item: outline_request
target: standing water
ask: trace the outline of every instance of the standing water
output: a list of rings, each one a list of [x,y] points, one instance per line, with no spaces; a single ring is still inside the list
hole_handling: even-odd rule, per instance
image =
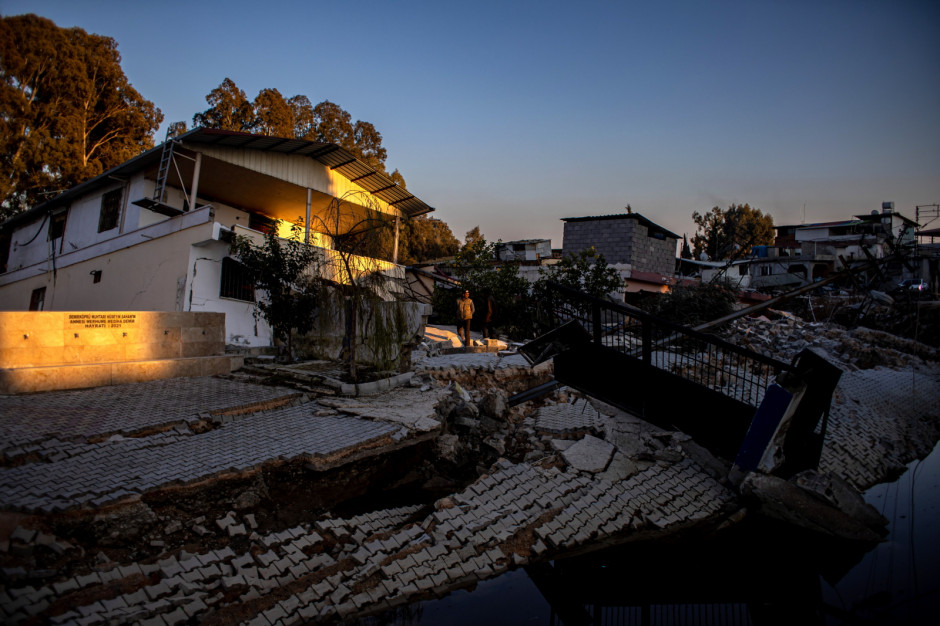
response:
[[[848,546],[766,521],[748,521],[721,536],[622,546],[517,570],[478,584],[474,589],[455,591],[438,600],[418,603],[362,621],[366,624],[447,624],[451,626],[485,624],[608,625],[672,624],[822,624],[916,625],[936,623],[940,603],[940,445],[925,460],[912,462],[898,480],[871,488],[864,497],[890,521],[886,540],[874,546]]]

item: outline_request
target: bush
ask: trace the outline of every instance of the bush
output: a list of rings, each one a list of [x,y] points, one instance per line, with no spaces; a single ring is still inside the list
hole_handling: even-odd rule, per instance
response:
[[[719,318],[732,313],[737,302],[737,291],[725,282],[713,282],[689,286],[677,286],[669,292],[657,298],[650,298],[641,305],[652,314],[672,322],[688,326],[692,326]]]

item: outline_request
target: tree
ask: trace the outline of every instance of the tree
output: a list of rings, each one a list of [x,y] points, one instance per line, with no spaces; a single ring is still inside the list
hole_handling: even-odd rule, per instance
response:
[[[169,124],[167,135],[167,138],[174,138],[181,135],[186,133],[188,130],[187,125],[185,121],[179,121]]]
[[[345,317],[344,351],[339,358],[346,363],[348,375],[354,383],[359,381],[358,353],[361,346],[367,347],[374,353],[388,353],[391,343],[400,344],[404,330],[404,320],[399,316],[395,318],[394,329],[385,329],[380,318],[379,303],[392,295],[392,277],[385,272],[389,264],[384,260],[391,256],[390,245],[395,222],[391,216],[380,211],[373,196],[365,192],[350,192],[339,198],[333,198],[326,212],[315,217],[315,230],[328,236],[334,244],[320,259],[319,275],[324,276],[324,301],[329,298],[334,312]]]
[[[325,100],[314,107],[313,112],[315,124],[317,141],[333,143],[350,150],[354,147],[353,134],[353,127],[350,114],[335,103]]]
[[[359,155],[362,160],[375,169],[381,172],[385,171],[385,161],[387,157],[387,151],[382,145],[382,136],[372,123],[357,120],[353,126],[352,141],[355,152]]]
[[[438,219],[422,216],[404,221],[401,230],[399,248],[399,262],[405,265],[409,265],[420,262],[454,256],[460,248],[459,242],[446,223]]]
[[[478,225],[465,233],[464,248],[469,248],[481,242],[485,244],[485,239],[481,233]]]
[[[539,271],[540,277],[533,286],[533,291],[536,297],[547,291],[547,282],[551,281],[583,292],[598,298],[607,298],[609,294],[623,287],[623,281],[616,270],[608,265],[603,255],[597,252],[595,248],[590,247],[576,254],[568,254],[560,262]]]
[[[252,129],[254,133],[268,136],[291,137],[295,129],[292,109],[277,89],[261,89],[254,101],[253,106],[255,114]]]
[[[244,91],[239,88],[230,78],[225,78],[221,84],[206,96],[206,100],[210,108],[194,116],[193,121],[194,126],[200,126],[225,130],[244,132],[250,132],[254,125],[254,111],[251,103],[247,98]]]
[[[304,95],[295,95],[287,100],[287,103],[290,108],[293,126],[291,137],[310,140],[315,139],[316,129],[316,123],[312,105],[308,97]]]
[[[533,324],[539,332],[546,332],[551,327],[543,327],[544,321],[552,316],[546,316],[559,301],[564,302],[573,310],[578,309],[582,315],[590,316],[590,307],[583,309],[583,303],[552,291],[547,282],[554,282],[601,299],[608,299],[609,295],[623,287],[623,280],[615,269],[609,266],[603,255],[597,252],[595,248],[590,247],[575,254],[568,254],[559,263],[539,270],[539,278],[532,284]]]
[[[256,300],[256,310],[270,325],[275,336],[287,345],[288,359],[293,360],[293,331],[302,334],[310,330],[313,321],[312,312],[317,305],[317,280],[310,271],[319,251],[302,243],[303,221],[299,220],[292,225],[290,239],[279,239],[276,228],[265,233],[263,245],[256,245],[250,238],[238,236],[233,244],[232,253],[246,268],[256,289],[264,292]]]
[[[693,259],[693,255],[692,250],[687,238],[686,234],[683,234],[683,240],[682,247],[680,253],[680,257],[683,259]]]
[[[152,147],[154,133],[162,121],[162,113],[131,86],[121,67],[117,44],[112,38],[88,33],[78,28],[60,28],[49,20],[31,14],[0,18],[0,182],[0,217],[6,217],[115,166]]]
[[[381,134],[372,123],[360,120],[353,122],[350,114],[338,105],[326,99],[314,107],[306,95],[296,95],[285,99],[277,89],[270,88],[262,89],[253,101],[249,101],[244,92],[228,77],[205,97],[211,108],[193,116],[194,125],[233,131],[252,132],[265,135],[333,143],[350,151],[358,158],[381,173],[388,175],[385,164],[387,153]],[[406,181],[396,169],[389,178],[404,189]]]
[[[773,243],[773,216],[763,214],[759,209],[752,209],[748,204],[740,205],[731,204],[728,209],[722,210],[716,206],[703,215],[693,211],[693,220],[698,227],[693,242],[695,256],[699,258],[703,250],[712,261],[731,258],[750,253],[751,246],[760,245],[768,245]]]

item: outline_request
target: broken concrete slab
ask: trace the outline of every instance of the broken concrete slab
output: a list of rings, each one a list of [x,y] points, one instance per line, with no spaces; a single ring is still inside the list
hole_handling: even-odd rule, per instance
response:
[[[882,534],[871,529],[867,524],[856,519],[825,500],[790,482],[778,477],[761,474],[749,473],[745,477],[740,487],[741,493],[758,503],[761,513],[770,517],[782,520],[819,533],[852,541],[879,542]]]
[[[561,453],[566,462],[576,470],[593,473],[604,471],[613,456],[615,448],[612,444],[587,434],[585,437]]]
[[[625,480],[636,474],[640,471],[639,465],[627,456],[619,452],[615,452],[610,462],[605,470],[596,474],[599,479],[607,480],[613,483]]]
[[[435,418],[437,414],[435,408],[441,398],[448,393],[442,389],[433,389],[423,392],[419,389],[408,387],[400,387],[378,397],[370,398],[320,398],[318,404],[330,407],[352,415],[375,420],[400,424],[419,432],[430,432],[442,426]]]

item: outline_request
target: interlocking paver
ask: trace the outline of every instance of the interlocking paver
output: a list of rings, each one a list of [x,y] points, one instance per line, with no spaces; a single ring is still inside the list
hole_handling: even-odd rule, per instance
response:
[[[126,496],[134,496],[173,481],[187,482],[205,478],[232,468],[247,469],[257,464],[279,458],[311,457],[328,454],[389,435],[397,430],[394,425],[345,416],[314,417],[310,406],[300,405],[270,411],[262,415],[247,416],[211,431],[185,438],[171,446],[123,446],[123,440],[114,443],[122,448],[107,455],[98,454],[96,450],[87,455],[79,454],[57,463],[29,464],[11,468],[0,468],[0,500],[9,507],[24,510],[51,511],[55,506],[102,505]],[[244,532],[244,525],[234,525],[237,532]],[[153,468],[163,468],[162,474],[154,473]],[[339,441],[327,432],[341,435]],[[78,494],[68,499],[62,493]],[[282,428],[272,429],[271,424],[278,424]],[[253,446],[244,445],[245,441],[254,442]],[[233,450],[238,454],[222,455]]]

